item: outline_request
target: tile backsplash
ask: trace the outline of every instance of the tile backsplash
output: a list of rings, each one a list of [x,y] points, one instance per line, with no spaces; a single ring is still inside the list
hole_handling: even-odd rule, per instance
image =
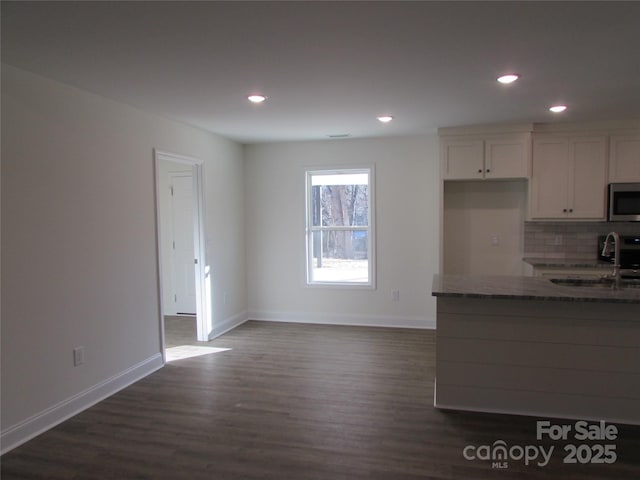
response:
[[[640,223],[628,222],[531,222],[525,222],[524,229],[524,256],[529,258],[588,259],[597,257],[597,237],[615,231],[622,235],[640,235]]]

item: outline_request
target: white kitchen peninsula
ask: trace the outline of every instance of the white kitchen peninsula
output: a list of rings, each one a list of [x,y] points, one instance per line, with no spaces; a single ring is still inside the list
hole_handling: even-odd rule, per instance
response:
[[[557,285],[542,277],[435,275],[431,294],[437,297],[437,327],[436,390],[434,402],[437,408],[605,421],[640,425],[640,287],[617,290],[593,287]]]

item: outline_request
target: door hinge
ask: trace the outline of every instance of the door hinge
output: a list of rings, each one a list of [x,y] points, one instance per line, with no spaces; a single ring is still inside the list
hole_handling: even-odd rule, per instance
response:
[[[198,259],[196,259],[198,258],[194,259],[194,264],[196,264],[197,266],[198,262]]]
[[[172,185],[170,187],[170,191],[172,197],[174,194],[174,189]]]
[[[176,247],[175,242],[175,241],[172,242],[173,246],[174,251]]]
[[[177,302],[177,294],[174,294],[174,302]]]

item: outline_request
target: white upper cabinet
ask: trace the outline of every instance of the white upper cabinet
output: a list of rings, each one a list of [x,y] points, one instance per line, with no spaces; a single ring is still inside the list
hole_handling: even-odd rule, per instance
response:
[[[484,177],[484,145],[482,140],[447,140],[441,140],[441,154],[443,178],[448,179],[480,179]]]
[[[610,142],[609,177],[609,182],[613,183],[640,182],[640,135],[611,136]]]
[[[539,135],[533,139],[533,149],[530,206],[531,219],[591,219],[604,220],[606,213],[605,205],[606,199],[607,171],[607,140],[605,136],[566,137],[550,135]]]
[[[484,144],[485,156],[485,178],[500,178],[504,179],[513,178],[529,178],[530,155],[531,149],[530,134],[517,136],[494,138],[485,140]]]
[[[568,139],[549,138],[551,139],[533,139],[532,176],[530,185],[531,193],[531,218],[555,218],[567,216],[568,202],[567,188],[570,176],[569,166]]]
[[[493,135],[480,138],[476,135],[470,136],[442,137],[440,143],[442,174],[444,180],[503,179],[528,178],[530,161],[530,134],[513,134],[511,135]]]

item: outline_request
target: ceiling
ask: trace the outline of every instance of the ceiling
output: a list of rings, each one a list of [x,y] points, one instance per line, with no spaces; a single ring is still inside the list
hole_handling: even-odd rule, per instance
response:
[[[202,128],[242,143],[327,139],[330,134],[363,137],[423,134],[448,126],[502,123],[617,120],[640,118],[640,2],[403,2],[399,1],[199,2],[2,2],[2,62],[151,112]],[[496,83],[497,75],[516,71],[522,78],[510,86]],[[260,106],[248,103],[246,95],[258,92],[269,96]],[[561,102],[570,106],[563,114],[550,114],[548,107]],[[375,119],[382,113],[396,117],[385,125]]]

